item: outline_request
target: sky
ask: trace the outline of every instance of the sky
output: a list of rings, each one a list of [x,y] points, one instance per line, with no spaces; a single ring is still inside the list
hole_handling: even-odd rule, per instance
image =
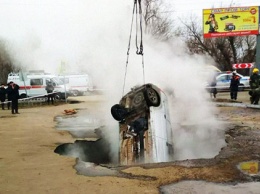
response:
[[[198,17],[202,17],[202,10],[205,9],[217,8],[224,7],[230,7],[230,4],[232,7],[241,6],[260,6],[260,2],[257,0],[216,0],[212,1],[206,0],[195,0],[197,1],[190,0],[180,1],[174,0],[172,0],[170,1],[174,8],[173,7],[173,11],[177,13],[175,14],[181,17],[191,13],[200,16]]]
[[[0,0],[0,40],[5,42],[6,48],[13,59],[15,65],[20,66],[25,70],[43,70],[53,73],[89,73],[93,78],[94,85],[98,88],[104,89],[107,99],[106,104],[102,105],[105,111],[104,116],[111,124],[113,119],[110,114],[111,105],[118,103],[122,96],[124,78],[127,82],[125,91],[129,91],[132,86],[143,84],[145,71],[145,82],[154,84],[167,91],[174,91],[174,95],[169,99],[172,116],[171,120],[174,124],[176,155],[178,159],[205,157],[214,157],[225,143],[219,132],[222,126],[215,117],[216,109],[210,105],[208,100],[209,96],[205,91],[205,79],[200,73],[205,65],[215,63],[207,56],[196,55],[190,56],[186,54],[186,47],[178,38],[166,43],[160,42],[147,35],[144,36],[144,72],[142,66],[142,57],[135,54],[135,47],[134,38],[132,39],[127,69],[126,66],[127,52],[133,3],[132,0],[44,0]],[[200,15],[203,9],[221,5],[222,1],[215,0],[212,4],[205,0],[187,0],[182,2],[176,0],[170,2],[174,4],[173,18],[183,17],[192,13]],[[257,5],[259,0],[237,0],[234,4],[238,6]],[[60,71],[61,63],[65,72]],[[229,5],[231,1],[226,1],[225,6]],[[110,130],[116,133],[112,126]],[[189,126],[193,129],[188,131]],[[114,125],[118,124],[114,121]]]

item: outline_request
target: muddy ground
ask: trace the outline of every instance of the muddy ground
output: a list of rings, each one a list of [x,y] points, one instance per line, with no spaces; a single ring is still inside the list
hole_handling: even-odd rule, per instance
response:
[[[56,122],[54,118],[58,115],[62,115],[65,109],[86,109],[90,111],[96,109],[97,104],[104,101],[103,96],[76,97],[82,103],[73,103],[50,105],[34,106],[20,109],[20,115],[12,115],[9,110],[0,110],[0,189],[0,193],[9,193],[13,194],[30,193],[105,193],[109,194],[126,193],[160,193],[162,186],[178,182],[184,180],[203,180],[215,183],[226,183],[232,185],[242,182],[259,182],[259,176],[251,176],[240,171],[237,166],[240,162],[251,161],[260,161],[260,109],[254,108],[231,107],[219,106],[219,111],[217,116],[228,123],[226,130],[226,138],[227,146],[223,148],[217,156],[211,159],[203,159],[189,160],[165,163],[137,165],[131,166],[119,166],[108,169],[107,176],[88,176],[77,173],[77,166],[87,165],[83,163],[77,163],[77,159],[71,157],[59,155],[53,152],[57,146],[69,142],[73,143],[75,140],[67,131],[60,131],[55,128]],[[230,103],[228,93],[219,93],[215,102],[217,107],[219,102]],[[238,99],[243,104],[249,104],[247,92],[240,92]],[[102,167],[93,165],[93,169]]]

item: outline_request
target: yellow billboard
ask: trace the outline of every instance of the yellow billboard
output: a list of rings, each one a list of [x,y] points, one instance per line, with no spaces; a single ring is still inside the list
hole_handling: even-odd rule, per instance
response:
[[[260,6],[249,6],[247,7],[235,7],[223,8],[203,9],[203,32],[204,38],[208,38],[228,36],[237,36],[248,35],[259,34],[259,15]]]

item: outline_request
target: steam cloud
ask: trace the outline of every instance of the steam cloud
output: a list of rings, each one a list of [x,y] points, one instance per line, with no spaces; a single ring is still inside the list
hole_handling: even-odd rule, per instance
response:
[[[65,64],[66,72],[85,72],[91,74],[96,87],[105,90],[107,100],[105,104],[101,104],[106,119],[114,149],[118,147],[114,139],[118,139],[117,122],[110,116],[110,107],[119,101],[122,96],[126,61],[126,56],[130,27],[132,7],[132,1],[108,0],[85,1],[81,0],[76,1],[66,0],[54,1],[50,0],[40,1],[31,0],[25,1],[14,0],[7,2],[0,8],[5,17],[0,36],[9,42],[9,49],[17,65],[27,70],[43,69],[48,72],[59,73],[60,63]],[[224,143],[220,133],[222,128],[221,124],[214,116],[216,110],[208,101],[209,96],[204,89],[204,78],[200,75],[205,65],[213,62],[204,57],[187,55],[185,45],[177,39],[167,43],[161,43],[147,36],[144,39],[144,47],[145,81],[150,82],[167,91],[173,91],[174,95],[169,98],[171,118],[173,127],[176,159],[211,157],[217,154]],[[143,73],[141,57],[136,55],[134,41],[132,41],[127,72],[125,92],[135,85],[143,84]]]

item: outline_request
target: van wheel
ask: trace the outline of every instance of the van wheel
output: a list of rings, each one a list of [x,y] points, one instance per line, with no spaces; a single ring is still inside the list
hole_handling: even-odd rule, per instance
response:
[[[62,97],[58,94],[55,94],[54,99],[56,100],[60,100],[61,98]]]
[[[152,106],[156,107],[160,105],[160,97],[156,90],[155,90],[152,88],[146,88],[145,92],[144,90],[144,95],[146,102],[148,106]]]
[[[125,108],[118,104],[116,104],[112,106],[111,109],[111,113],[114,119],[118,121],[120,121],[124,120],[127,114],[127,110]]]
[[[73,96],[78,96],[80,94],[78,90],[73,90],[71,91],[72,95]]]
[[[27,95],[25,94],[21,94],[20,97],[22,99],[27,97]]]

